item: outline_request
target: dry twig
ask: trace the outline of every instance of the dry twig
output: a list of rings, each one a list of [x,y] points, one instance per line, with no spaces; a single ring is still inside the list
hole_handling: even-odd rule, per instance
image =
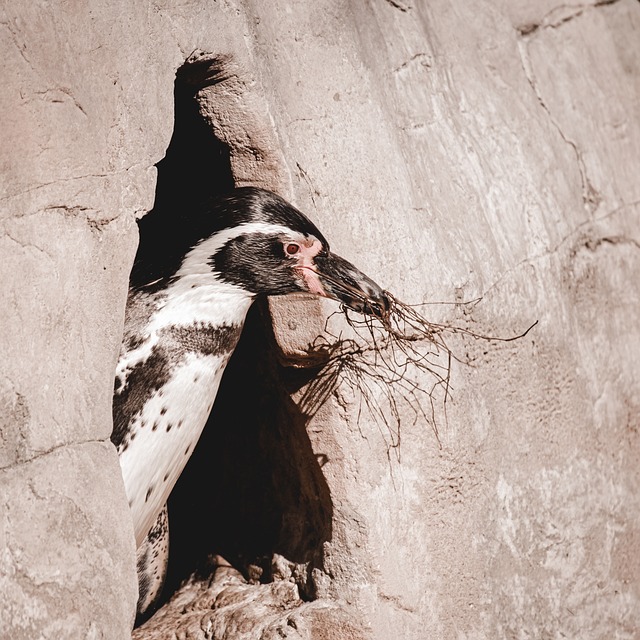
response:
[[[345,338],[342,333],[335,335],[328,329],[333,313],[325,326],[325,334],[312,345],[315,352],[324,354],[326,362],[316,377],[307,388],[300,401],[304,413],[314,413],[342,381],[353,391],[359,403],[357,415],[358,423],[363,409],[367,409],[377,424],[386,442],[388,456],[393,450],[399,460],[401,440],[401,412],[399,402],[404,402],[413,411],[414,423],[421,418],[429,424],[440,446],[437,415],[437,408],[441,407],[446,420],[446,406],[451,397],[452,360],[460,361],[448,345],[449,338],[456,335],[480,340],[508,342],[522,338],[536,325],[537,321],[521,334],[508,338],[498,338],[478,334],[466,328],[431,322],[413,306],[405,304],[386,291],[387,304],[383,307],[371,299],[362,299],[364,310],[369,315],[356,314],[343,306],[340,310],[354,334]],[[476,304],[481,298],[470,302],[450,304],[463,305]],[[354,289],[349,293],[362,295]]]

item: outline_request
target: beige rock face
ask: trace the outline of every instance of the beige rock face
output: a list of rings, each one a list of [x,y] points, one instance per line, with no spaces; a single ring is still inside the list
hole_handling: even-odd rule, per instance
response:
[[[0,581],[3,597],[0,609],[0,627],[5,638],[126,637],[131,624],[130,598],[135,596],[136,585],[132,582],[130,528],[120,501],[115,500],[117,457],[111,445],[93,442],[61,447],[48,454],[0,472],[2,492],[2,550]]]
[[[277,347],[263,348],[254,381],[267,380],[264,402],[217,428],[211,486],[196,476],[204,497],[197,510],[212,513],[212,524],[193,532],[198,539],[237,541],[250,529],[248,553],[277,552],[271,584],[255,585],[224,568],[209,584],[194,580],[137,632],[138,638],[193,637],[244,638],[635,638],[640,628],[640,456],[638,379],[640,375],[640,6],[631,0],[600,3],[442,2],[182,2],[3,3],[0,13],[3,64],[0,239],[2,286],[0,358],[0,638],[129,638],[136,598],[133,534],[115,453],[108,441],[113,372],[119,345],[128,273],[136,248],[136,220],[153,206],[157,164],[172,138],[174,74],[194,50],[228,58],[229,79],[199,92],[200,111],[214,134],[228,146],[234,181],[276,189],[315,219],[335,249],[407,303],[483,299],[472,305],[422,307],[427,317],[489,336],[514,336],[538,319],[538,325],[522,340],[492,343],[458,335],[449,340],[455,356],[451,399],[434,407],[440,438],[399,387],[394,390],[402,434],[399,450],[397,424],[361,410],[361,397],[344,380],[310,420],[295,404],[317,371],[282,367],[314,364],[305,356],[333,306],[313,301],[273,301],[253,318],[239,371],[257,350],[274,336],[254,330],[272,316]],[[238,489],[215,483],[235,469],[246,482]],[[418,373],[418,385],[428,390],[435,380]],[[383,393],[377,396],[384,413],[393,415]]]

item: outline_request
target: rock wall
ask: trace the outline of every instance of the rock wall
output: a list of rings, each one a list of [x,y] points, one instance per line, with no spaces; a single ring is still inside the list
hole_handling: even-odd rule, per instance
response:
[[[449,345],[463,363],[454,362],[451,400],[434,408],[440,437],[396,390],[402,429],[400,450],[388,448],[394,433],[373,416],[359,413],[359,400],[344,383],[305,427],[330,494],[330,537],[324,543],[309,615],[277,631],[286,637],[449,638],[638,637],[640,626],[640,501],[639,438],[640,256],[640,6],[631,0],[588,3],[460,2],[381,1],[274,4],[256,0],[160,2],[2,3],[0,22],[3,61],[0,242],[2,249],[0,475],[0,636],[10,638],[129,638],[136,598],[133,538],[115,452],[108,442],[113,370],[118,351],[128,273],[137,243],[135,219],[154,206],[155,168],[172,138],[174,74],[194,50],[231,55],[239,71],[231,82],[209,93],[203,111],[217,137],[229,145],[235,180],[275,188],[318,221],[333,247],[406,302],[483,300],[474,305],[423,307],[428,317],[487,335],[513,336],[538,319],[539,324],[521,341],[488,343],[458,336]],[[282,359],[301,358],[329,306],[272,303]],[[314,617],[326,605],[337,621],[335,627]],[[223,626],[218,637],[239,638],[239,630]]]

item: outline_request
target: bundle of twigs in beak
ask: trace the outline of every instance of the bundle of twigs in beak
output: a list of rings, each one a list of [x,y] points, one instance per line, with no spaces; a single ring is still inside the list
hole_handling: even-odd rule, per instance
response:
[[[532,324],[524,333],[508,338],[497,338],[481,335],[465,328],[431,322],[418,311],[417,307],[405,304],[386,291],[384,306],[374,300],[363,300],[363,306],[371,315],[356,313],[342,305],[341,310],[353,334],[346,338],[343,333],[333,334],[329,327],[334,314],[330,316],[325,327],[325,334],[312,346],[326,354],[326,363],[306,390],[301,400],[301,409],[312,414],[343,381],[352,391],[359,405],[357,419],[365,407],[376,422],[387,444],[388,453],[395,449],[398,458],[401,439],[401,417],[407,413],[401,411],[401,402],[409,407],[414,422],[422,418],[430,425],[439,444],[437,407],[441,408],[446,422],[446,404],[451,396],[452,360],[460,361],[446,343],[453,334],[489,341],[512,341],[524,337],[537,322]],[[466,306],[473,303],[452,303]]]

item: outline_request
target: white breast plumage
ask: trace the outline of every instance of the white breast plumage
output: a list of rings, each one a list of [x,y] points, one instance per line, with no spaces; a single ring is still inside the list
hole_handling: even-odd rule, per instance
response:
[[[122,470],[135,527],[136,543],[140,545],[167,499],[170,492],[183,470],[200,436],[213,404],[228,355],[209,355],[187,352],[183,360],[169,371],[167,381],[149,397],[136,417],[131,423],[128,441],[120,456]]]
[[[117,446],[127,494],[131,506],[137,545],[141,544],[162,508],[196,444],[207,420],[226,364],[238,341],[246,312],[252,301],[252,296],[236,286],[218,282],[213,274],[188,274],[159,294],[148,294],[143,291],[135,291],[130,294],[125,325],[129,330],[116,371],[116,386],[113,403],[114,429],[112,439]]]

